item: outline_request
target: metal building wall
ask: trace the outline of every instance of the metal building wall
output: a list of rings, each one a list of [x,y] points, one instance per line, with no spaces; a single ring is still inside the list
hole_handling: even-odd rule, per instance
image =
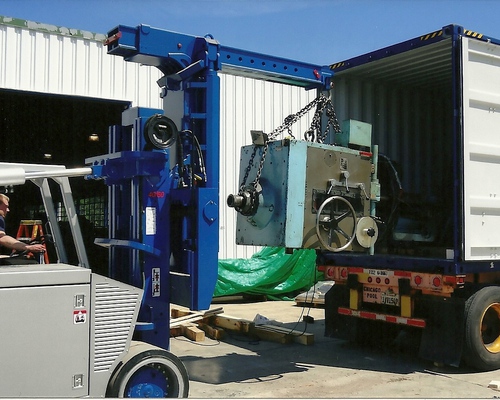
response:
[[[131,101],[134,106],[161,108],[162,104],[156,82],[162,75],[156,68],[141,66],[136,63],[127,63],[121,58],[108,55],[104,45],[105,35],[95,34],[21,20],[17,20],[1,17],[0,22],[0,56],[3,61],[0,65],[0,88],[76,96],[125,101]]]
[[[248,258],[261,248],[254,246],[243,246],[235,244],[236,232],[236,211],[226,206],[227,195],[238,193],[240,164],[240,148],[251,143],[250,130],[260,130],[269,133],[282,124],[285,118],[289,115],[297,112],[318,96],[315,90],[307,91],[301,88],[253,79],[228,75],[221,75],[221,149],[220,172],[220,223],[219,258]],[[302,138],[304,133],[310,125],[314,109],[293,126],[292,133],[297,139]]]

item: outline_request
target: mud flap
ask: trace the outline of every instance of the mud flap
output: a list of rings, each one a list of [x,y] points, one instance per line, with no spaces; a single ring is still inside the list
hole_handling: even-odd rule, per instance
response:
[[[348,307],[349,303],[349,288],[345,285],[339,285],[335,284],[325,295],[325,336],[330,337],[334,337],[348,340],[353,338],[355,335],[355,324],[353,324],[353,318],[338,314],[338,309],[340,306],[344,307]]]
[[[464,299],[456,298],[422,298],[418,300],[418,309],[423,312],[423,316],[426,320],[426,326],[422,334],[419,356],[424,359],[443,364],[458,367],[461,359],[463,346],[463,336],[464,312],[465,304]]]

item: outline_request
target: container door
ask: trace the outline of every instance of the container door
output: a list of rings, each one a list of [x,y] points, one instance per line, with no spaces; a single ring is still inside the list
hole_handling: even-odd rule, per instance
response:
[[[500,71],[500,45],[464,37],[462,41],[463,73],[463,116],[464,148],[463,158],[464,176],[464,260],[500,260]]]

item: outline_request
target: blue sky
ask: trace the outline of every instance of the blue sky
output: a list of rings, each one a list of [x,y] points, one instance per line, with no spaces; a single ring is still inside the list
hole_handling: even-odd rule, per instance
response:
[[[330,64],[440,29],[444,25],[455,23],[500,40],[500,0],[268,0],[0,0],[0,15],[100,33],[105,33],[119,24],[135,26],[143,24],[187,34],[203,36],[209,32],[223,45],[321,65]]]

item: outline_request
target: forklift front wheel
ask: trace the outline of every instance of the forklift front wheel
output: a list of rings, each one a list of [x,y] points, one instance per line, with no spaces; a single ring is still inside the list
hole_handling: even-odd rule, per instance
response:
[[[121,398],[160,397],[183,398],[188,396],[189,388],[189,380],[187,370],[180,360],[173,354],[163,349],[140,342],[133,342],[127,355],[114,373],[109,382],[106,397]]]
[[[467,300],[465,310],[465,337],[464,358],[467,364],[479,370],[492,370],[500,368],[500,288],[495,286],[482,288]]]

